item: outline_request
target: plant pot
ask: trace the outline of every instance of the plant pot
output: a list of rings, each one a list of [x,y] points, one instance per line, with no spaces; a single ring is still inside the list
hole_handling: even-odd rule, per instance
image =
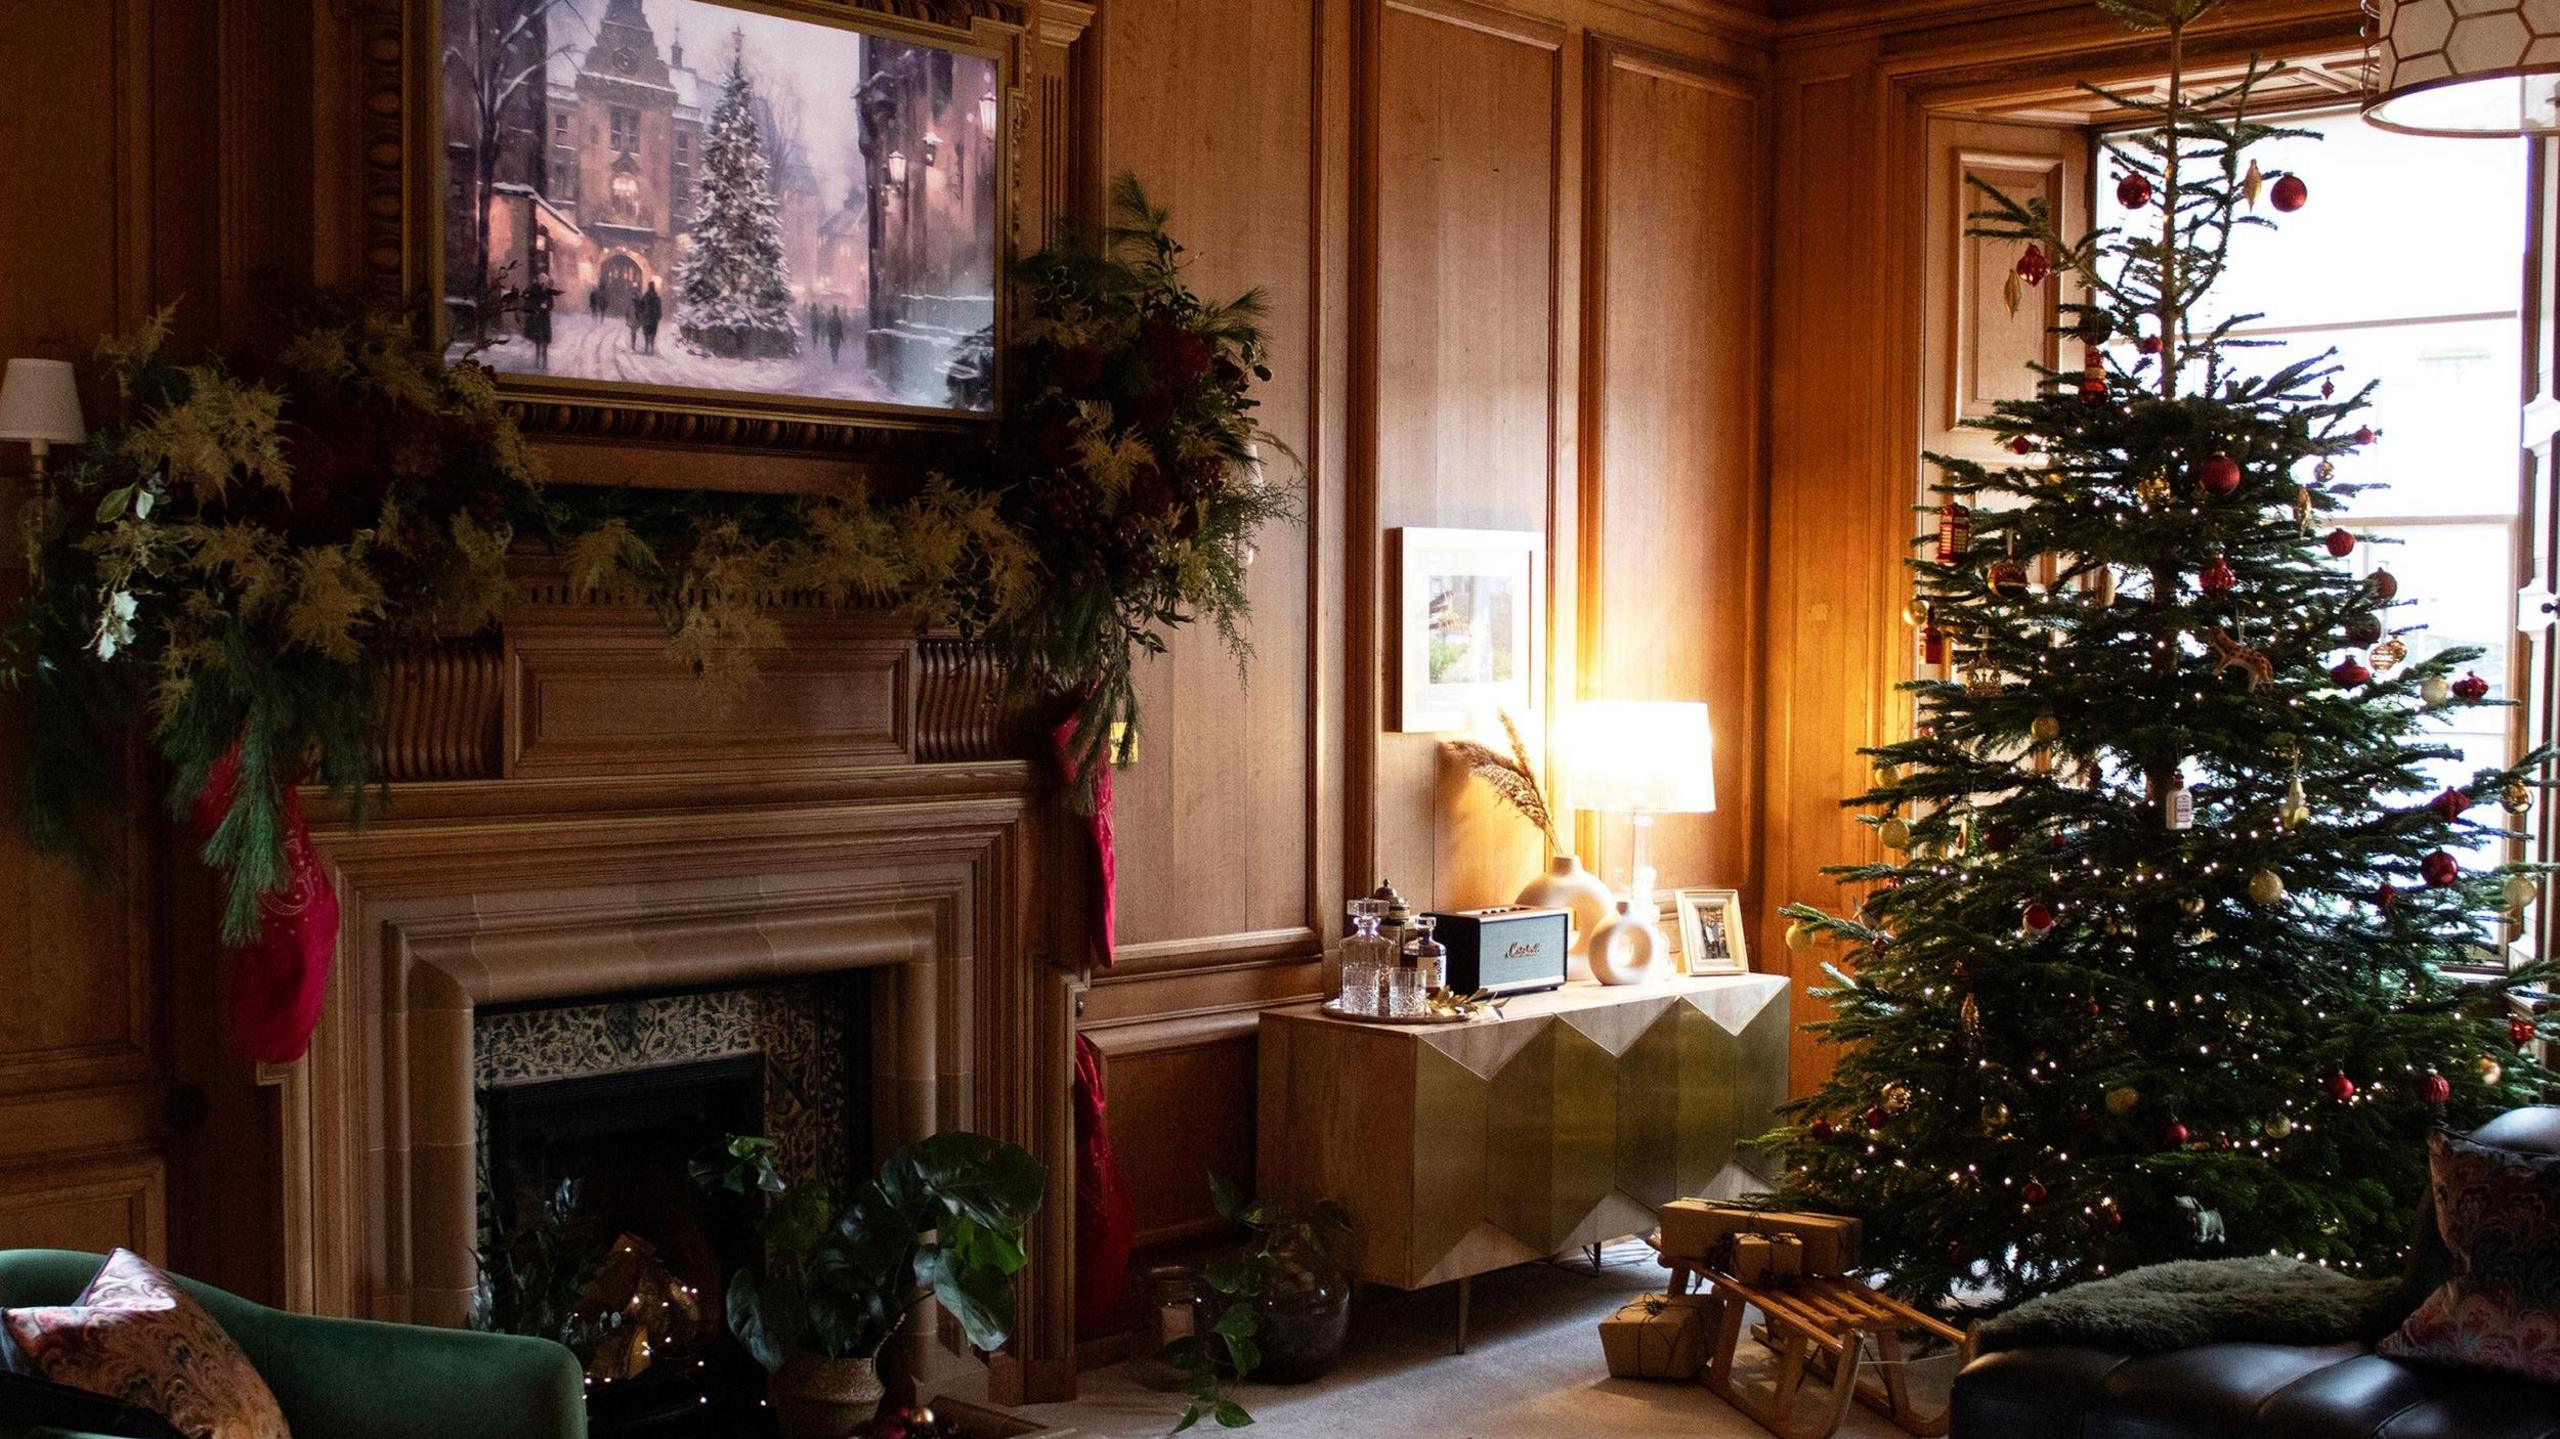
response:
[[[1350,1311],[1350,1286],[1345,1282],[1319,1303],[1258,1304],[1256,1343],[1261,1360],[1249,1377],[1253,1382],[1283,1385],[1305,1383],[1324,1377],[1338,1362],[1346,1341]]]
[[[1568,958],[1568,979],[1590,980],[1589,949],[1592,934],[1610,915],[1614,899],[1606,885],[1571,853],[1553,857],[1547,872],[1532,880],[1518,895],[1515,902],[1526,907],[1569,910],[1572,934]]]
[[[845,1439],[874,1418],[884,1394],[873,1357],[831,1359],[805,1353],[794,1355],[769,1377],[767,1395],[780,1433],[787,1439]]]

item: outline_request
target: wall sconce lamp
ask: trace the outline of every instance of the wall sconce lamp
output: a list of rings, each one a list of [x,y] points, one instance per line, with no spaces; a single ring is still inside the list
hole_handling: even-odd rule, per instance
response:
[[[994,86],[991,82],[980,100],[978,114],[981,133],[991,138],[995,135],[998,123],[998,99]]]
[[[15,357],[7,362],[4,376],[0,376],[0,440],[27,442],[31,452],[31,475],[41,488],[48,451],[52,444],[78,444],[86,438],[74,369],[69,361]]]
[[[2445,137],[2505,137],[2560,134],[2560,0],[2365,0],[2373,43],[2365,119],[2381,128],[2406,133]]]
[[[939,135],[928,130],[922,137],[922,152],[924,164],[929,168],[935,166],[941,141]]]
[[[886,174],[889,185],[895,189],[903,190],[907,182],[908,162],[903,150],[892,150],[887,158],[886,165]]]

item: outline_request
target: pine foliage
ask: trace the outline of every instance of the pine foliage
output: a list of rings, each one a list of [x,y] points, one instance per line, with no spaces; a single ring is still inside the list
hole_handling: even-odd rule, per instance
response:
[[[1845,914],[1794,905],[1790,944],[1842,946],[1820,1035],[1847,1048],[1835,1074],[1772,1137],[1787,1153],[1781,1200],[1864,1215],[1871,1258],[1904,1294],[1938,1300],[1969,1288],[2009,1303],[2085,1277],[2158,1261],[2274,1251],[2377,1274],[2397,1264],[2424,1179],[2424,1135],[2550,1093],[2550,1076],[2520,1052],[2510,991],[2545,971],[2458,978],[2451,970],[2503,962],[2505,912],[2534,899],[2531,866],[2482,868],[2459,857],[2498,837],[2547,784],[2544,754],[2442,783],[2441,713],[2476,696],[2453,682],[2478,655],[2458,648],[2407,663],[2388,574],[2358,579],[2328,548],[2355,485],[2369,387],[2340,392],[2331,355],[2256,371],[2231,330],[2254,316],[2198,320],[2238,229],[2263,225],[2251,148],[2282,132],[2250,116],[2249,99],[2273,69],[2257,65],[2230,87],[2155,102],[2110,95],[2156,123],[2107,147],[2113,177],[2139,177],[2158,228],[2065,237],[2045,205],[1985,190],[1975,232],[2034,250],[2082,297],[2063,311],[2086,368],[2042,373],[2037,393],[1976,424],[2034,460],[2003,468],[1932,456],[1955,526],[1919,540],[1912,568],[1925,623],[1944,638],[1957,676],[1913,682],[1917,733],[1874,751],[1876,786],[1856,798],[1885,858],[1833,871],[1859,894]],[[2205,4],[2107,2],[2105,8],[2180,35]]]

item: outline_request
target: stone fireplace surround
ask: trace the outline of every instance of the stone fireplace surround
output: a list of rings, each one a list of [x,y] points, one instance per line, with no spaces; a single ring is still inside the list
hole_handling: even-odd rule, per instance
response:
[[[480,1006],[554,1003],[691,987],[735,987],[869,969],[874,1152],[947,1128],[968,1128],[1024,1144],[1049,1167],[1049,1193],[1033,1228],[1015,1340],[993,1363],[992,1392],[1009,1402],[1072,1394],[1072,974],[1048,963],[1049,935],[1074,932],[1075,913],[1047,897],[1078,889],[1034,878],[1074,864],[1051,800],[1026,763],[989,757],[917,763],[916,645],[883,643],[880,625],[802,625],[784,681],[721,709],[781,738],[765,765],[702,710],[715,701],[667,689],[664,658],[628,646],[629,625],[510,625],[496,698],[503,714],[494,776],[401,784],[389,809],[359,827],[327,814],[314,825],[343,907],[338,967],[310,1057],[266,1076],[281,1088],[286,1137],[280,1179],[288,1300],[299,1309],[432,1324],[462,1323],[477,1280],[474,1015]],[[587,767],[509,774],[532,724],[575,733],[564,704],[609,708],[612,726],[660,731],[643,742],[590,746]],[[846,707],[843,685],[879,696],[875,708]],[[972,713],[972,735],[1000,731]]]

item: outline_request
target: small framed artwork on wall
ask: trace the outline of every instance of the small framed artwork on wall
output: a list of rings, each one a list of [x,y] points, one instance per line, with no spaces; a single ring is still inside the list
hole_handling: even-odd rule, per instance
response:
[[[1685,972],[1692,975],[1736,975],[1750,972],[1741,896],[1737,890],[1716,888],[1686,888],[1676,891],[1675,902]]]
[[[1539,710],[1543,667],[1543,536],[1534,532],[1404,528],[1389,531],[1398,596],[1398,681],[1392,728],[1403,733],[1439,733],[1464,729],[1497,710],[1519,716]]]

